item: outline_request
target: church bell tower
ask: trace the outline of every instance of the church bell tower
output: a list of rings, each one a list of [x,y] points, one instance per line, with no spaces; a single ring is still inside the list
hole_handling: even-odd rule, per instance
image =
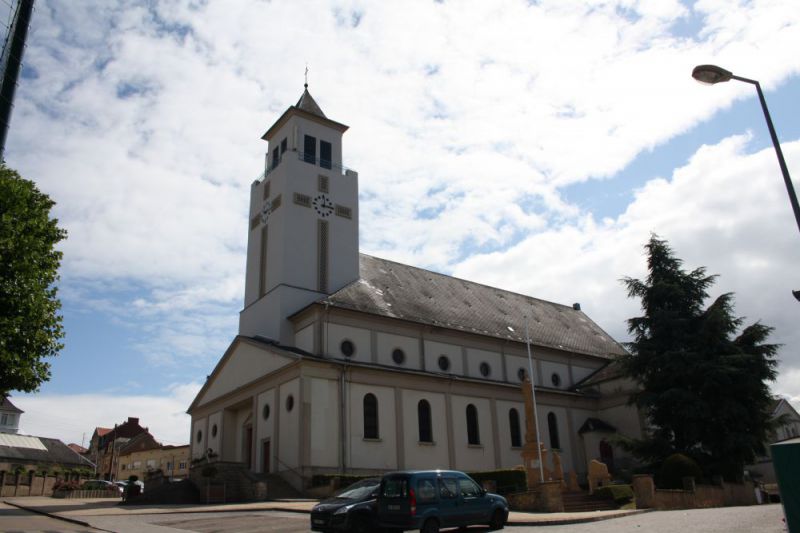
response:
[[[313,302],[338,290],[359,278],[358,222],[358,173],[342,167],[342,136],[349,126],[328,119],[309,93],[307,85],[297,104],[288,108],[261,138],[268,142],[264,174],[251,185],[244,309],[240,313],[239,334],[247,336],[261,335],[294,346],[294,333],[288,317]]]

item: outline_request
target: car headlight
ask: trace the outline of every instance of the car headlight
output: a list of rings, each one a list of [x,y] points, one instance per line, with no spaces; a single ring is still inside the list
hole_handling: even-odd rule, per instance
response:
[[[343,506],[336,510],[333,514],[335,515],[346,514],[353,506],[354,505],[350,505],[346,506]]]

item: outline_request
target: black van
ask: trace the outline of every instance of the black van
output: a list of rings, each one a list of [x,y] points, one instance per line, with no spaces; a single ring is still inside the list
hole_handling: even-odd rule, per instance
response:
[[[508,518],[509,509],[506,499],[499,495],[488,493],[471,478],[462,472],[439,470],[409,471],[395,472],[384,475],[381,482],[377,500],[378,508],[378,522],[381,527],[402,530],[420,529],[422,533],[436,533],[441,528],[458,527],[485,524],[495,530],[503,528]]]

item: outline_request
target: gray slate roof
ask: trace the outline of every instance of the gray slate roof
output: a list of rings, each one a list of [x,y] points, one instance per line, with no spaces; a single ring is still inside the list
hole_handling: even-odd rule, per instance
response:
[[[360,253],[360,278],[319,302],[336,307],[482,335],[525,342],[525,315],[530,317],[530,335],[532,344],[607,358],[611,358],[625,353],[623,348],[585,314],[568,306],[542,300],[367,255]]]

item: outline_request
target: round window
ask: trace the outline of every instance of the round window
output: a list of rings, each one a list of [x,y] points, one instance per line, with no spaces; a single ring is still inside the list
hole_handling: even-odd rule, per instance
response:
[[[286,400],[286,410],[287,412],[291,412],[294,406],[294,399],[293,395],[289,395]]]
[[[216,437],[218,430],[217,426],[215,423],[212,427],[211,434],[212,437]]]
[[[526,370],[522,367],[518,369],[517,376],[520,381],[525,381],[526,377]]]
[[[551,376],[551,382],[554,387],[559,387],[561,384],[561,379],[559,374],[554,372]]]
[[[196,439],[198,443],[202,441],[202,430],[198,430],[196,435]]]
[[[482,376],[487,377],[490,375],[491,371],[490,365],[486,362],[482,362],[479,367],[480,372]]]
[[[265,404],[262,410],[262,416],[264,420],[268,420],[270,413],[270,408],[269,404]]]
[[[341,341],[340,347],[341,353],[346,357],[351,357],[355,351],[355,347],[352,341],[348,340]]]
[[[444,355],[441,355],[438,359],[438,364],[439,368],[443,371],[445,371],[449,370],[450,366],[450,361],[448,357]]]
[[[403,350],[398,348],[399,349],[394,349],[392,353],[392,358],[395,363],[399,365],[403,364],[405,360],[405,355]]]

